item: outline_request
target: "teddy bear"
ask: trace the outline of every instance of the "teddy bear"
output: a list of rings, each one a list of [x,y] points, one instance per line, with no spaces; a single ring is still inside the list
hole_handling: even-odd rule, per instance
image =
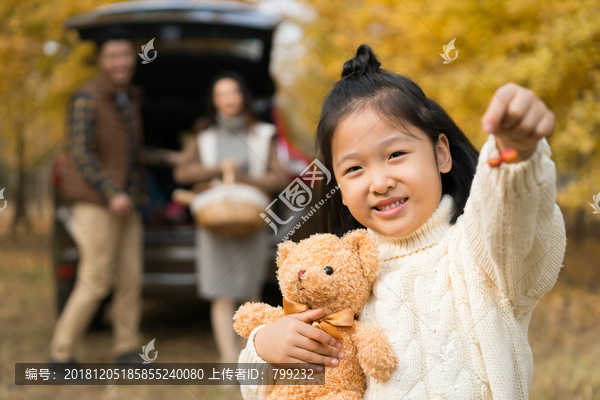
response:
[[[287,241],[278,245],[277,262],[277,276],[285,307],[273,307],[264,303],[249,302],[241,306],[234,315],[234,330],[246,339],[257,326],[268,324],[285,315],[309,309],[323,308],[326,316],[312,324],[337,337],[341,343],[346,358],[339,360],[338,367],[324,367],[324,384],[315,385],[285,384],[275,384],[268,399],[362,399],[366,386],[366,375],[381,381],[387,381],[396,365],[397,358],[389,342],[381,330],[357,320],[371,292],[372,286],[377,279],[380,266],[377,245],[364,228],[347,232],[342,238],[329,234],[316,234],[297,243]]]

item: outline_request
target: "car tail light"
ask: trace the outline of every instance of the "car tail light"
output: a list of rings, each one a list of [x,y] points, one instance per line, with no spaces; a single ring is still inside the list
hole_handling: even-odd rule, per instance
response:
[[[277,131],[277,136],[278,146],[283,147],[287,159],[284,160],[292,179],[298,176],[298,175],[312,160],[295,146],[290,139],[289,135],[283,114],[277,106],[273,106],[271,111],[273,123],[276,127]]]
[[[55,187],[59,185],[64,175],[66,166],[66,154],[60,154],[56,159],[53,164],[52,169],[52,182]]]
[[[67,280],[73,278],[75,274],[75,266],[71,264],[64,264],[66,265],[61,265],[57,266],[55,270],[56,276],[59,280]]]

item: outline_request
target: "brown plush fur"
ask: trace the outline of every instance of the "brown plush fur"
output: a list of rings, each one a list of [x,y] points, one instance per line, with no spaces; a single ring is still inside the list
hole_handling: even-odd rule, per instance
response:
[[[309,305],[311,309],[324,308],[327,315],[349,308],[358,316],[370,295],[372,286],[376,279],[380,266],[377,247],[364,228],[347,233],[342,239],[330,234],[317,234],[297,243],[287,241],[279,245],[277,259],[278,269],[277,274],[282,294],[290,300]],[[342,349],[345,355],[336,368],[325,367],[325,385],[275,385],[269,399],[362,399],[366,385],[365,374],[382,381],[389,379],[398,359],[384,334],[377,328],[355,321],[352,329],[339,329],[343,336]],[[247,339],[256,326],[271,323],[284,315],[282,306],[275,308],[263,303],[247,303],[239,308],[234,316],[234,330]],[[327,275],[324,270],[327,265],[333,268],[333,274]],[[306,270],[300,282],[297,272],[301,270]]]

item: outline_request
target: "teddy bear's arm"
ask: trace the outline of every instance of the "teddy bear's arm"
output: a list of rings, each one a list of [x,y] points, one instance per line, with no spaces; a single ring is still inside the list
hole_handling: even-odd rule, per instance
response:
[[[360,321],[355,321],[351,338],[357,349],[358,360],[362,368],[366,375],[371,376],[381,381],[387,381],[396,365],[397,358],[395,353],[387,338],[379,328],[370,326]]]
[[[269,324],[284,316],[283,308],[279,306],[276,308],[264,303],[248,302],[239,308],[234,315],[234,330],[241,336],[247,339],[255,328],[263,324]]]

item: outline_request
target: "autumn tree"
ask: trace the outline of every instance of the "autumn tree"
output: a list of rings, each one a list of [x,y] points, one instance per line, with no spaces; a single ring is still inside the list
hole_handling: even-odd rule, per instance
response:
[[[64,112],[67,99],[77,85],[94,74],[93,45],[80,42],[76,32],[64,30],[65,19],[75,14],[87,11],[99,4],[95,0],[64,1],[20,0],[3,0],[0,4],[0,139],[7,144],[0,149],[0,155],[17,173],[17,184],[14,188],[14,225],[20,220],[26,221],[24,182],[28,174],[49,157],[56,154],[64,134]],[[5,196],[11,195],[5,191]]]
[[[293,85],[285,90],[293,94],[296,107],[301,110],[309,106],[306,118],[312,131],[323,97],[339,77],[343,63],[353,56],[359,44],[366,43],[372,47],[386,69],[405,74],[418,82],[427,95],[438,101],[480,149],[486,137],[479,122],[495,90],[504,83],[512,81],[529,88],[539,95],[557,117],[556,131],[550,142],[558,172],[558,202],[564,206],[589,210],[592,195],[600,191],[600,4],[595,0],[578,1],[560,0],[455,1],[439,0],[432,2],[377,0],[301,0],[317,14],[311,21],[295,21],[303,27],[305,52],[289,66],[299,72]],[[442,46],[454,39],[458,57],[452,63],[442,64]]]

